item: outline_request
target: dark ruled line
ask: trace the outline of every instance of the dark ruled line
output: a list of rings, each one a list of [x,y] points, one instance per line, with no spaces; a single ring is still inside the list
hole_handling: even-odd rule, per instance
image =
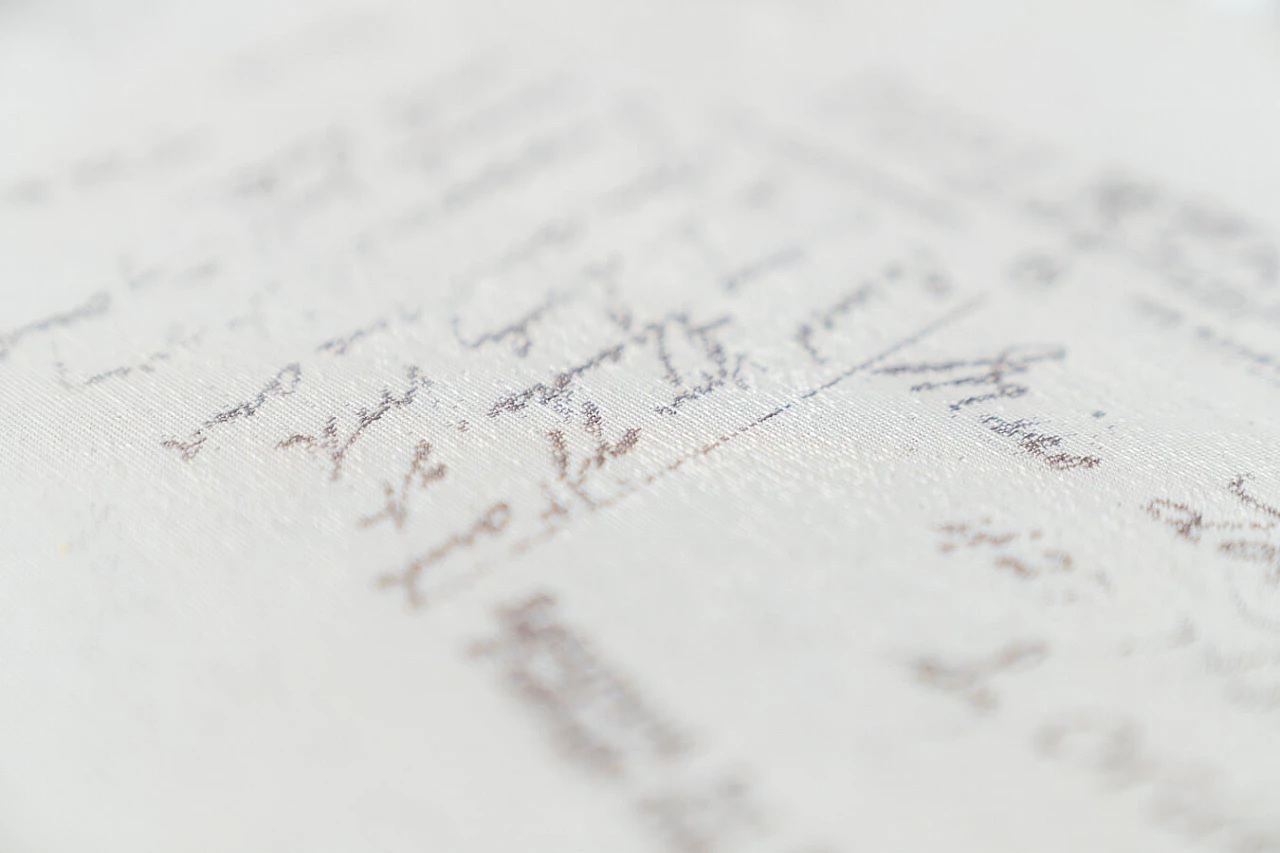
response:
[[[593,511],[610,507],[682,467],[685,463],[704,457],[763,424],[837,386],[852,376],[869,370],[898,352],[920,342],[944,328],[958,322],[982,306],[986,299],[985,294],[967,301],[865,360],[847,368],[831,379],[801,393],[781,405],[724,435],[672,460],[612,497],[596,500]],[[432,600],[447,598],[466,590],[500,566],[499,562],[493,560],[480,563],[464,575],[442,584],[430,594]],[[509,557],[519,556],[554,537],[569,525],[559,525],[534,533],[513,543],[507,551]]]
[[[855,374],[866,371],[903,349],[913,345],[939,330],[957,321],[979,307],[985,300],[985,296],[979,296],[961,305],[929,324],[877,354],[858,364],[849,367],[831,379],[800,394],[784,404],[668,465],[646,478],[645,483],[650,483],[682,464],[687,459],[703,456],[756,427],[817,396],[835,387]]]

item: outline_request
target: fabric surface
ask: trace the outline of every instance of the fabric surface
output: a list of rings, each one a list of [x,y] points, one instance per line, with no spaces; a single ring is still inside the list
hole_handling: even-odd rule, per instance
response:
[[[0,2],[0,849],[7,851],[528,851],[848,853],[863,851],[1278,851],[1280,843],[1280,160],[1280,26],[1268,6],[1155,2],[784,2],[90,3]]]

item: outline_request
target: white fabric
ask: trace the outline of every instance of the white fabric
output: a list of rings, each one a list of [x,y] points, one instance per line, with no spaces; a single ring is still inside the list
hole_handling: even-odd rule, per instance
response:
[[[7,851],[761,851],[1280,851],[1280,207],[1280,27],[1268,9],[1126,0],[962,2],[120,3],[0,3],[0,849]]]

